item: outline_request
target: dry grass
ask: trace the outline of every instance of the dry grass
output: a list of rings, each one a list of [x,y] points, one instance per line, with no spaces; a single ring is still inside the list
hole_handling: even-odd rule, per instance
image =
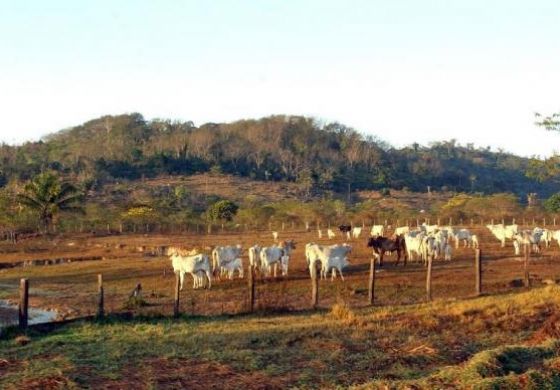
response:
[[[351,266],[345,273],[345,282],[320,281],[320,308],[318,313],[309,312],[311,292],[303,251],[306,242],[329,242],[302,231],[279,232],[281,238],[296,238],[298,244],[290,265],[290,277],[276,279],[257,279],[257,313],[253,316],[228,317],[246,311],[247,280],[217,281],[211,290],[192,291],[189,278],[181,298],[181,310],[188,315],[177,322],[163,316],[171,316],[174,279],[168,259],[139,252],[138,247],[154,248],[165,245],[180,245],[187,248],[240,243],[246,248],[256,243],[271,244],[270,232],[229,233],[210,235],[141,235],[98,237],[83,235],[57,238],[56,244],[38,239],[19,243],[16,247],[0,244],[0,262],[36,256],[40,258],[55,256],[103,255],[105,260],[0,270],[1,298],[16,299],[19,278],[28,277],[31,284],[31,305],[57,309],[67,318],[94,314],[96,307],[97,273],[104,273],[107,313],[120,312],[137,283],[142,283],[145,306],[128,308],[137,316],[133,322],[110,320],[95,324],[80,323],[63,327],[48,334],[30,332],[30,344],[21,346],[10,336],[0,344],[0,387],[57,388],[91,386],[163,388],[208,386],[223,381],[225,388],[267,388],[298,386],[304,388],[347,386],[367,383],[373,387],[387,383],[408,385],[412,381],[430,389],[428,378],[449,365],[460,367],[478,353],[512,344],[531,342],[531,349],[558,333],[552,314],[560,308],[559,287],[552,286],[527,292],[510,286],[510,281],[523,276],[522,262],[512,256],[512,248],[503,248],[481,228],[475,227],[482,242],[485,292],[492,295],[473,299],[473,250],[460,248],[453,262],[435,262],[433,285],[434,303],[424,304],[425,269],[417,263],[396,267],[390,261],[376,276],[376,307],[366,307],[367,277],[370,254],[364,239],[352,242]],[[557,280],[560,276],[557,247],[552,247],[530,263],[533,286],[539,286],[541,280]],[[197,383],[172,373],[185,362],[201,370],[215,371],[221,375],[202,376]],[[146,367],[142,374],[133,375],[131,367]]]

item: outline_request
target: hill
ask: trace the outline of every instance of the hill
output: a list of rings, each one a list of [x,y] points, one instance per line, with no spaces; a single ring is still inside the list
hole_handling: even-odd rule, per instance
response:
[[[357,190],[404,189],[424,192],[429,187],[434,190],[493,193],[512,192],[523,197],[530,192],[537,192],[543,197],[557,191],[558,177],[541,183],[527,174],[535,161],[500,151],[461,145],[452,140],[424,146],[417,144],[402,148],[394,148],[376,137],[364,135],[353,129],[338,123],[321,123],[311,118],[295,116],[273,116],[255,120],[245,120],[229,123],[208,123],[197,127],[193,123],[164,120],[146,121],[139,113],[115,116],[105,116],[53,134],[37,142],[29,142],[19,146],[1,145],[0,150],[0,185],[15,180],[28,179],[44,169],[53,169],[79,181],[87,188],[97,187],[124,179],[131,180],[173,175],[189,175],[208,172],[223,173],[258,180],[296,184],[303,198],[330,191],[343,194]]]

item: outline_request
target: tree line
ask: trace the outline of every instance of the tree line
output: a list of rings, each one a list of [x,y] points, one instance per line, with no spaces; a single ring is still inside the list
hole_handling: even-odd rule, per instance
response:
[[[433,143],[428,146],[416,144],[401,148],[395,148],[375,136],[365,135],[352,128],[339,123],[326,123],[310,118],[298,116],[273,116],[252,120],[242,120],[231,123],[207,123],[197,127],[191,122],[158,119],[147,121],[138,113],[114,116],[105,116],[50,135],[39,141],[16,145],[0,144],[0,187],[12,181],[26,181],[47,170],[53,171],[87,189],[95,189],[122,179],[132,180],[163,175],[187,175],[203,172],[218,172],[242,176],[264,181],[288,181],[298,183],[307,196],[328,191],[344,194],[357,190],[408,189],[412,191],[441,190],[475,193],[491,193],[510,192],[523,197],[530,192],[537,192],[542,196],[548,196],[557,190],[558,175],[548,175],[546,180],[539,180],[536,159],[523,158],[503,151],[458,144],[455,140]]]

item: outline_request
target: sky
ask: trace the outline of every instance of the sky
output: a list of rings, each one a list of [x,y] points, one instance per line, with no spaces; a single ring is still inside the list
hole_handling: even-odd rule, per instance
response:
[[[323,121],[338,121],[367,134],[372,134],[396,146],[453,139],[463,144],[472,143],[525,155],[548,156],[560,149],[560,133],[550,133],[535,127],[535,111],[547,114],[560,111],[560,2],[556,0],[369,0],[365,1],[249,0],[151,1],[137,0],[0,0],[0,141],[15,144],[38,139],[47,134],[108,114],[139,112],[147,119],[162,118],[193,121],[196,125],[281,114],[308,115]]]

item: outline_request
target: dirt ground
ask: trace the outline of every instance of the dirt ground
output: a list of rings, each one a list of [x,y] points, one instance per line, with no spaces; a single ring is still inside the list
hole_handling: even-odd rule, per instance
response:
[[[30,306],[59,310],[61,319],[95,314],[97,295],[97,274],[103,274],[105,294],[105,309],[108,313],[127,311],[126,301],[137,283],[141,283],[143,297],[147,304],[133,311],[142,314],[171,314],[173,309],[173,290],[175,279],[169,259],[156,253],[160,246],[180,245],[189,248],[196,247],[208,252],[215,245],[241,244],[245,248],[243,259],[246,268],[248,263],[246,249],[253,244],[270,245],[274,242],[270,231],[259,232],[218,233],[210,235],[119,235],[96,237],[87,234],[57,237],[49,239],[37,238],[23,241],[17,244],[0,243],[0,266],[24,260],[62,259],[63,264],[5,268],[0,269],[0,298],[17,302],[19,278],[28,278],[30,282]],[[256,310],[277,311],[302,310],[311,308],[311,285],[304,256],[304,247],[307,242],[328,243],[344,242],[340,235],[335,240],[317,239],[317,231],[288,230],[280,232],[280,239],[295,239],[298,245],[290,260],[289,276],[273,278],[257,277]],[[491,295],[521,288],[518,281],[524,274],[522,257],[514,257],[511,242],[503,249],[484,227],[467,227],[479,236],[483,261],[483,292]],[[371,251],[366,246],[366,233],[361,238],[350,241],[352,252],[349,258],[351,264],[344,272],[345,280],[325,281],[320,282],[320,306],[329,307],[336,302],[343,301],[353,307],[366,306],[368,280]],[[215,280],[211,290],[192,290],[192,279],[188,276],[181,297],[181,311],[198,315],[242,313],[247,309],[247,279]],[[386,257],[385,265],[376,275],[376,305],[410,304],[425,301],[425,267],[416,262],[395,266],[393,257]],[[472,297],[474,290],[474,250],[461,247],[453,252],[453,261],[434,261],[432,292],[434,299],[458,299]],[[559,246],[555,243],[549,248],[543,248],[542,253],[531,257],[530,273],[533,285],[560,279]],[[84,258],[97,259],[77,261]]]

